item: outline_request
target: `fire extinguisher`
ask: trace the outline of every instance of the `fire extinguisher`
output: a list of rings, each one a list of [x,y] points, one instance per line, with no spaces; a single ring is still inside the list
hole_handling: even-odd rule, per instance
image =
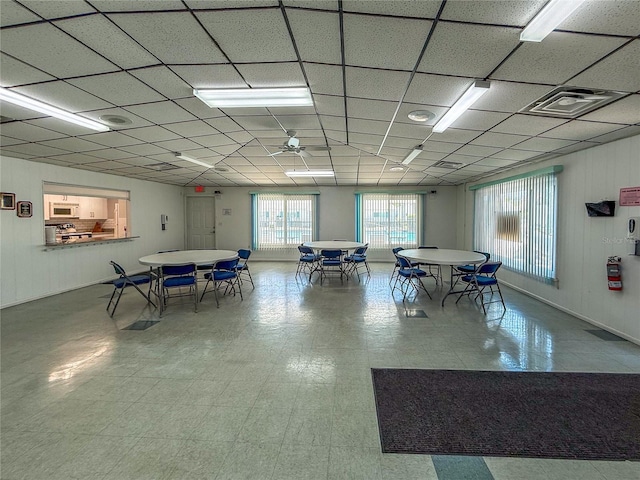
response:
[[[607,265],[608,286],[609,290],[618,291],[622,290],[621,267],[621,257],[612,256],[608,258]]]

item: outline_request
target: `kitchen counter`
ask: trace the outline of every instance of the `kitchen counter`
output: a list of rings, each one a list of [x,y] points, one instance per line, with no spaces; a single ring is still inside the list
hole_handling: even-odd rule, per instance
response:
[[[100,244],[122,242],[134,240],[141,237],[132,237],[114,238],[112,234],[93,233],[91,237],[85,237],[75,238],[64,241],[57,241],[56,244],[48,244],[44,245],[45,251],[62,249],[75,247],[88,246]]]

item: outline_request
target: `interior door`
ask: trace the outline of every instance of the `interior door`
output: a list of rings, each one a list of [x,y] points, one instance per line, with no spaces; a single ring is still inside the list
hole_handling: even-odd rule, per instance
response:
[[[215,197],[211,196],[201,197],[194,197],[187,197],[187,211],[186,215],[187,221],[187,249],[215,249]]]

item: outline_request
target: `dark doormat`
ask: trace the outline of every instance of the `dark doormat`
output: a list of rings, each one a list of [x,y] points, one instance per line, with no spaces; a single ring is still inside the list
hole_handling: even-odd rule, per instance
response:
[[[596,460],[640,460],[640,374],[518,372],[394,369],[372,369],[372,373],[382,449],[383,453],[415,453],[419,454],[518,457]]]

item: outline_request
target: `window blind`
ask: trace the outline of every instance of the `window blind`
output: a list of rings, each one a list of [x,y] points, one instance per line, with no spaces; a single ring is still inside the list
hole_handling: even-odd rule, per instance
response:
[[[269,250],[291,248],[314,239],[316,235],[316,201],[317,195],[309,194],[284,194],[269,193],[265,194],[252,194],[253,250]]]
[[[474,249],[490,253],[491,260],[502,261],[505,268],[551,283],[556,279],[556,232],[557,210],[557,177],[555,173],[546,173],[487,185],[475,190],[474,239]]]
[[[356,195],[356,219],[357,223],[356,234],[357,241],[368,243],[370,249],[384,249],[399,246],[406,248],[414,248],[418,246],[421,239],[422,223],[422,194],[415,194],[360,193]]]

